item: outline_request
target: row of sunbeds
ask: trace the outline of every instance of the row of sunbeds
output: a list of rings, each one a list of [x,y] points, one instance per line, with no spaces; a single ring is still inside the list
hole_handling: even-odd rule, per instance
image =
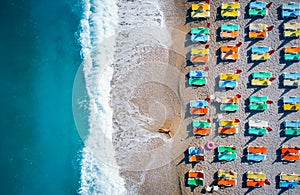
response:
[[[255,2],[250,2],[249,4],[249,8],[248,13],[250,17],[262,16],[263,17],[267,15],[268,11],[268,10],[272,4],[273,3],[268,4],[264,2],[257,1]],[[191,9],[191,17],[195,19],[200,18],[206,18],[210,17],[210,7],[209,0],[206,0],[206,3],[202,3],[192,4]],[[240,16],[240,4],[237,2],[234,2],[230,3],[222,3],[221,6],[221,16],[224,18],[235,18],[239,16]],[[284,18],[294,18],[300,16],[300,4],[291,2],[292,3],[286,3],[282,4],[281,8],[282,8],[281,16]]]

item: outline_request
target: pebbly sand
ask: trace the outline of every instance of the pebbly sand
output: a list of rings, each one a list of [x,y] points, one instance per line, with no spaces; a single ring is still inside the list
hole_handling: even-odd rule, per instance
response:
[[[129,170],[125,168],[122,159],[119,159],[123,168],[121,172],[122,177],[125,178],[127,191],[138,194],[198,194],[203,191],[202,187],[193,188],[186,185],[186,176],[189,169],[201,170],[205,171],[205,184],[208,185],[216,183],[216,174],[219,169],[236,171],[238,173],[237,186],[221,189],[216,193],[221,194],[299,194],[299,188],[285,191],[278,187],[278,176],[281,172],[290,173],[294,172],[300,173],[300,163],[282,163],[278,157],[278,150],[282,145],[293,146],[299,145],[300,137],[287,138],[281,135],[282,123],[286,120],[295,120],[300,118],[299,112],[287,113],[282,112],[280,98],[283,96],[300,95],[299,89],[286,90],[282,86],[281,75],[285,72],[300,71],[300,62],[288,64],[282,60],[283,47],[300,45],[300,39],[285,41],[282,36],[282,31],[284,20],[280,18],[280,5],[286,1],[274,1],[266,17],[252,19],[246,14],[248,1],[240,1],[241,6],[240,15],[237,19],[221,19],[220,10],[221,3],[231,1],[211,1],[211,16],[208,20],[191,21],[188,16],[192,1],[174,0],[159,2],[160,9],[164,15],[165,25],[172,30],[172,44],[169,49],[153,47],[144,50],[134,51],[139,57],[134,56],[128,61],[120,57],[116,57],[116,68],[120,69],[131,61],[138,62],[142,59],[147,58],[149,62],[162,62],[171,65],[165,69],[159,70],[149,65],[147,71],[153,74],[157,74],[161,71],[167,71],[173,68],[177,70],[164,80],[166,86],[177,86],[177,90],[173,91],[161,84],[148,83],[139,88],[135,85],[134,97],[128,97],[132,104],[136,106],[140,113],[158,119],[147,128],[154,134],[158,127],[171,128],[173,137],[170,139],[163,135],[155,138],[144,146],[156,148],[166,143],[175,148],[170,157],[170,162],[164,163],[157,168],[141,170]],[[236,145],[238,149],[238,157],[235,161],[223,163],[215,161],[215,151],[206,151],[206,161],[193,165],[187,162],[186,150],[191,146],[203,146],[209,141],[213,141],[217,145]],[[187,60],[191,48],[201,45],[191,43],[189,39],[189,32],[191,27],[198,27],[205,26],[207,22],[211,23],[211,33],[209,42],[210,48],[209,61],[206,65],[192,66]],[[216,99],[228,96],[233,96],[239,93],[243,95],[240,101],[240,110],[234,113],[226,113],[219,110],[220,104],[215,100],[211,100],[209,114],[201,117],[191,116],[188,111],[188,104],[190,100],[203,99],[209,95],[213,95]],[[250,136],[245,133],[248,119],[268,120],[273,131],[262,137]],[[251,22],[274,25],[274,29],[270,32],[265,40],[254,41],[247,38],[248,27]],[[274,102],[266,112],[249,112],[247,100],[250,95],[266,95]],[[247,171],[264,172],[272,185],[254,189],[245,187],[245,174]],[[235,44],[241,41],[243,43],[239,52],[240,58],[235,62],[225,62],[220,60],[218,50],[221,45]],[[187,75],[190,70],[204,70],[204,66],[209,66],[208,85],[195,88],[187,85]],[[235,135],[222,138],[217,132],[219,119],[233,119],[240,118],[239,132]],[[251,164],[245,160],[245,150],[248,145],[259,146],[267,146],[268,150],[266,161]],[[262,88],[249,86],[249,79],[254,71],[270,71],[276,79],[270,86]],[[267,62],[254,63],[249,60],[251,46],[270,46],[276,51]],[[237,69],[242,69],[238,82],[238,87],[233,90],[222,90],[217,86],[220,73],[234,73]],[[205,120],[210,118],[212,122],[211,135],[199,138],[195,138],[192,133],[191,122],[195,119]],[[240,36],[235,40],[222,40],[219,36],[219,26],[224,23],[237,23],[240,27]],[[117,130],[114,140],[120,139],[123,130],[121,124],[123,108],[114,105],[114,125]],[[124,76],[119,78],[115,75],[113,84],[114,88],[120,91],[124,90],[119,85],[122,79],[132,75],[130,71]],[[112,92],[112,101],[127,101],[126,97],[119,97],[117,93]],[[159,118],[163,108],[159,104],[163,104],[166,114],[160,122]],[[122,39],[123,43],[116,47],[125,50],[126,39]],[[116,143],[117,154],[122,154],[122,147]],[[155,157],[154,161],[162,162],[165,158]],[[138,68],[130,64],[132,69]],[[158,104],[151,104],[155,100]],[[145,161],[149,160],[146,156]]]

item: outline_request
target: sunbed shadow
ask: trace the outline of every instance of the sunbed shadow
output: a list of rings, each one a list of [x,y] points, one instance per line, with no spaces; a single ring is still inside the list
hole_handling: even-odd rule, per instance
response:
[[[221,59],[221,52],[220,48],[216,50],[217,61],[217,65],[221,63],[222,62],[224,61]]]
[[[217,11],[217,15],[215,21],[226,20],[226,18],[223,18],[221,15],[221,6],[218,6]]]
[[[219,28],[221,27],[217,28],[216,33],[216,42],[224,41],[224,39],[220,36],[221,32],[221,28]]]
[[[245,37],[244,38],[245,42],[251,41],[250,42],[247,47],[247,50],[249,48],[258,42],[259,42],[260,39],[250,39],[249,34],[250,30],[249,27],[246,27],[245,30]]]
[[[185,24],[186,24],[196,21],[196,19],[192,18],[191,15],[192,10],[191,7],[187,10],[186,15],[186,19]]]
[[[177,163],[177,166],[183,163],[188,164],[189,164],[188,158],[189,154],[188,156],[188,150],[185,150],[184,152],[184,156],[183,159],[180,159],[182,160]]]
[[[196,186],[192,186],[188,185],[188,172],[187,172],[184,177],[185,181],[185,187],[189,187],[192,193],[193,191],[194,193],[194,189],[196,188]]]
[[[283,100],[281,99],[279,99],[277,104],[278,108],[278,113],[281,114],[282,112],[282,114],[279,119],[280,120],[289,115],[292,113],[294,113],[297,111],[289,111],[283,110]]]
[[[282,67],[281,71],[285,70],[287,68],[294,63],[298,62],[296,61],[288,61],[284,60],[284,50],[283,48],[280,52],[280,56],[279,63],[282,64],[286,64]]]
[[[218,176],[218,172],[215,172],[213,176],[214,180],[211,185],[218,185],[218,178],[219,180]]]
[[[249,125],[250,124],[246,123],[245,124],[244,130],[245,128],[244,136],[249,137],[251,138],[246,142],[244,146],[248,146],[249,144],[255,140],[257,140],[255,139],[259,136],[255,135],[251,135],[248,133]]]
[[[211,104],[214,108],[215,106],[216,112],[216,114],[218,114],[222,112],[220,109],[220,107],[221,103],[214,101],[212,102],[211,103]]]
[[[293,38],[283,38],[280,40],[283,40],[279,46],[278,46],[276,50],[277,50],[289,43],[292,39]]]
[[[191,40],[191,36],[190,32],[186,34],[185,42],[184,46],[187,47],[188,47],[194,44]]]
[[[275,162],[274,160],[272,164],[280,162],[282,162],[281,157],[281,148],[278,148],[276,151],[276,157]]]
[[[220,77],[218,76],[216,77],[215,78],[215,85],[214,90],[217,91],[223,91],[223,89],[219,88],[219,84],[218,86],[220,79]]]
[[[218,132],[219,125],[218,120],[217,118],[213,118],[212,123],[216,124],[216,128],[214,132],[214,137],[217,137],[219,135]]]
[[[217,146],[214,150],[214,157],[212,163],[218,162],[222,162],[218,159],[218,150]]]
[[[186,106],[186,107],[185,111],[186,109],[185,114],[185,118],[189,118],[193,116],[190,114],[190,107],[189,102]]]
[[[248,151],[247,153],[247,147],[243,149],[243,155],[241,159],[241,163],[248,163],[247,159],[247,155]]]
[[[256,93],[263,88],[261,87],[251,85],[252,76],[251,74],[248,78],[247,89],[252,89],[253,87],[254,91],[250,94],[252,95]]]
[[[280,75],[279,78],[279,89],[284,89],[283,93],[280,95],[283,96],[287,93],[291,91],[292,89],[296,89],[298,87],[289,87],[291,86],[287,87],[283,86],[284,79],[283,75]]]
[[[186,139],[193,137],[194,137],[193,128],[192,123],[189,123],[187,127],[188,135]]]
[[[284,130],[280,130],[280,137],[285,137],[285,139],[281,142],[281,146],[282,145],[291,139],[295,137],[291,135],[285,135],[285,134]]]

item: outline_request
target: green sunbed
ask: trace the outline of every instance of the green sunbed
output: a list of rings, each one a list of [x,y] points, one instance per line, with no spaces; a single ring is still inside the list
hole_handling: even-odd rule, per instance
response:
[[[285,131],[285,135],[300,135],[300,128],[286,128]]]
[[[223,111],[235,111],[239,110],[239,105],[237,104],[221,104],[221,108],[219,108]]]
[[[267,104],[250,104],[249,107],[250,110],[267,110],[269,107],[269,105]]]
[[[235,153],[220,153],[222,154],[218,154],[218,158],[219,160],[223,160],[227,161],[236,160],[237,156],[237,154]]]
[[[252,74],[253,78],[260,79],[262,79],[267,78],[267,79],[271,78],[272,74],[271,72],[255,72]]]
[[[207,35],[210,34],[210,29],[208,28],[192,28],[191,30],[191,34],[203,34]]]
[[[251,16],[255,16],[259,15],[266,16],[267,11],[265,10],[259,10],[253,9],[249,9],[249,15]]]
[[[193,121],[193,127],[204,128],[210,128],[211,127],[211,123],[206,121]]]
[[[296,60],[300,60],[300,53],[296,54],[284,54],[284,59],[288,61]]]
[[[200,186],[204,186],[204,180],[203,180],[199,178],[188,178],[188,185]]]
[[[205,78],[189,78],[189,84],[192,85],[206,85],[207,83],[207,79]]]
[[[239,29],[239,25],[237,24],[222,24],[221,27],[221,31],[238,31]]]
[[[250,100],[249,98],[250,102],[254,102],[252,103],[257,102],[265,102],[269,99],[268,98],[267,96],[250,96]]]
[[[268,131],[267,130],[266,128],[257,128],[251,127],[248,129],[248,133],[252,135],[266,135]]]
[[[234,149],[233,146],[220,146],[219,145],[218,150],[219,153],[228,152],[236,153],[237,152],[237,148],[235,147]]]

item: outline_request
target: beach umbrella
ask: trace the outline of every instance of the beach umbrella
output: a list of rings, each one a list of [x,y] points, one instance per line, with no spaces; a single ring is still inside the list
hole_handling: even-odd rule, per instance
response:
[[[270,132],[273,130],[271,127],[267,127],[267,131]]]
[[[205,49],[208,49],[209,47],[209,45],[205,45]]]
[[[210,117],[209,119],[208,117],[207,122],[209,122],[210,124],[211,120]]]
[[[239,118],[235,118],[234,121],[238,123],[239,121],[240,123],[240,119]]]
[[[232,149],[236,149],[236,146],[232,146]]]
[[[300,150],[300,147],[296,147],[293,149]]]
[[[270,185],[271,185],[271,183],[269,179],[265,179],[265,184]]]
[[[205,1],[208,5],[210,2],[210,0],[205,0]]]
[[[273,104],[273,101],[271,100],[267,100],[267,104]]]
[[[210,70],[209,69],[209,66],[205,66],[204,69],[206,71]]]
[[[242,70],[238,69],[236,70],[236,74],[238,74],[242,73]]]
[[[229,173],[230,175],[234,175],[234,172],[230,170]]]
[[[277,78],[274,77],[272,77],[268,80],[272,82],[273,81]]]
[[[207,23],[206,27],[209,28],[210,28],[210,23]]]
[[[242,44],[242,42],[240,42],[236,44],[236,47],[240,47]]]
[[[209,101],[210,103],[211,99],[210,97],[206,97],[205,99],[208,103]]]
[[[241,98],[243,96],[240,94],[236,94],[237,99],[238,98]]]
[[[275,52],[275,51],[276,50],[271,50],[268,52],[270,56],[271,55]]]
[[[267,31],[269,31],[273,30],[274,26],[269,26],[268,28],[267,26]]]
[[[273,2],[271,2],[267,4],[266,7],[268,10],[270,8]]]

